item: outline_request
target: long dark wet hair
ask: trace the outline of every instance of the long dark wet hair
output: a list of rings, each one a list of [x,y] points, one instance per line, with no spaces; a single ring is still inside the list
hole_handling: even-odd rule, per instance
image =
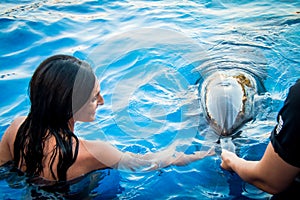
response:
[[[40,176],[43,171],[44,149],[46,142],[49,138],[54,137],[56,144],[54,149],[51,153],[49,163],[45,163],[50,169],[52,177],[56,180],[63,181],[67,179],[66,175],[69,168],[75,161],[78,155],[79,142],[77,137],[70,129],[68,120],[72,119],[74,113],[80,109],[88,100],[95,85],[96,78],[90,65],[72,56],[64,55],[55,55],[43,61],[36,70],[33,75],[29,85],[31,107],[28,116],[18,130],[14,144],[14,163],[20,168],[25,165],[25,171],[28,176]],[[58,158],[57,170],[55,174],[53,168],[54,160]]]

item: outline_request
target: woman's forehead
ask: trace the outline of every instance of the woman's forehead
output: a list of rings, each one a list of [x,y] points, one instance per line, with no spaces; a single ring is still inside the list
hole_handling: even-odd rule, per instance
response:
[[[95,85],[93,91],[95,93],[99,92],[100,90],[100,85],[98,80],[96,78]]]

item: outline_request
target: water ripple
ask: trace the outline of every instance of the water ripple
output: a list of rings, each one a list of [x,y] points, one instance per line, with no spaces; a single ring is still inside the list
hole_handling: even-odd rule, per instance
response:
[[[188,152],[198,149],[204,149],[212,145],[216,146],[217,154],[185,167],[173,167],[147,174],[139,174],[121,173],[122,179],[118,181],[125,189],[118,198],[122,199],[137,199],[150,197],[164,199],[181,198],[200,199],[229,199],[236,198],[265,199],[267,195],[246,186],[234,176],[225,172],[220,169],[219,145],[215,143],[217,137],[210,132],[199,103],[198,86],[205,77],[214,70],[234,69],[242,69],[259,77],[267,93],[259,99],[257,106],[261,111],[254,120],[246,124],[240,137],[234,140],[240,155],[254,159],[261,155],[268,140],[268,134],[274,125],[277,112],[286,96],[289,87],[300,75],[299,35],[299,1],[279,0],[244,0],[240,1],[228,0],[174,1],[138,1],[40,0],[18,2],[6,0],[0,3],[0,67],[1,106],[0,108],[1,136],[12,119],[17,115],[24,115],[28,110],[29,103],[27,95],[27,87],[31,74],[41,61],[50,55],[60,53],[76,55],[91,62],[101,83],[101,90],[106,103],[97,112],[97,122],[89,124],[79,124],[76,130],[80,136],[90,139],[106,139],[121,149],[136,152],[156,151],[165,148],[177,140],[182,140],[182,148]],[[4,186],[7,190],[4,195],[12,192],[8,186]],[[234,191],[230,191],[233,185],[238,188]]]

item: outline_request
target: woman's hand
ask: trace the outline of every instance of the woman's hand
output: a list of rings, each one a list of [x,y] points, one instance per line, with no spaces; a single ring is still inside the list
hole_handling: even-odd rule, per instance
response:
[[[176,152],[173,154],[171,164],[174,165],[179,166],[183,166],[188,164],[197,160],[203,159],[204,157],[213,155],[215,154],[214,147],[212,147],[207,151],[197,151],[193,153],[195,154],[186,154],[182,152]]]

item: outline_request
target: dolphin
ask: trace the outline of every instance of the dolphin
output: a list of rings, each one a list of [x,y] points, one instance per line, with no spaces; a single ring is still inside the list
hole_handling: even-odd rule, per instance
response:
[[[259,92],[256,78],[250,73],[240,70],[223,70],[221,71],[216,71],[205,78],[204,82],[199,87],[201,104],[203,108],[205,117],[213,131],[222,137],[231,136],[238,132],[239,129],[247,122],[253,119],[254,115],[254,97]]]

